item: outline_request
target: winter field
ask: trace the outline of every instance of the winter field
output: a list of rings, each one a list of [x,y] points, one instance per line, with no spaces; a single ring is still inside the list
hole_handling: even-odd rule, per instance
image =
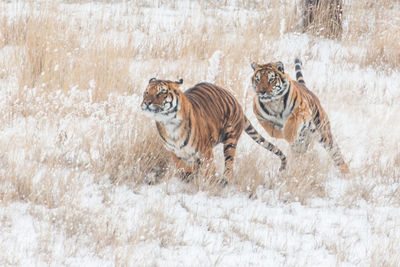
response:
[[[300,1],[278,0],[244,1],[202,1],[176,0],[104,1],[67,0],[63,1],[1,1],[0,9],[0,266],[380,266],[400,266],[400,12],[399,0],[344,1],[343,40],[331,40],[317,34],[321,29],[305,34],[299,32]],[[351,174],[345,178],[336,170],[323,148],[318,144],[301,159],[290,161],[288,171],[278,173],[279,160],[243,134],[239,143],[235,165],[235,180],[224,188],[209,183],[206,177],[199,176],[192,183],[185,183],[176,177],[173,163],[162,145],[154,124],[140,110],[142,94],[150,78],[184,79],[183,90],[201,81],[213,82],[232,91],[242,104],[248,117],[260,132],[290,156],[288,143],[268,137],[252,113],[251,62],[283,61],[287,73],[294,79],[294,57],[302,58],[304,79],[309,88],[317,94],[331,121],[333,134],[351,168]],[[223,167],[222,146],[214,148],[219,173]]]

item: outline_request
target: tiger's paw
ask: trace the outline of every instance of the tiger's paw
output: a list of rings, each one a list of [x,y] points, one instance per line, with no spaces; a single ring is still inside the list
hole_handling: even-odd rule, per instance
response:
[[[180,172],[180,177],[183,182],[188,183],[192,181],[194,177],[193,173],[191,172],[182,172],[181,174]]]
[[[226,187],[224,186],[228,185],[228,180],[225,178],[222,178],[218,179],[218,185],[223,186],[221,187]]]
[[[350,174],[350,170],[347,164],[343,164],[340,168],[341,173],[343,176],[348,177]]]

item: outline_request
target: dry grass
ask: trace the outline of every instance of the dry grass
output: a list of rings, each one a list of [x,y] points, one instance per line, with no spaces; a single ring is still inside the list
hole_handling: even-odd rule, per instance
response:
[[[286,19],[284,31],[292,30],[296,20],[293,15],[297,11],[289,4],[281,5],[276,1],[254,5],[243,2],[238,3],[238,7],[259,11],[259,15],[244,22],[237,20],[225,22],[226,18],[215,13],[224,5],[220,3],[203,3],[201,12],[208,16],[216,16],[212,22],[206,22],[199,28],[190,22],[192,18],[183,18],[182,25],[177,27],[174,33],[179,38],[166,38],[162,35],[151,34],[150,30],[142,25],[152,21],[140,11],[140,6],[125,5],[127,15],[139,17],[129,27],[108,22],[102,16],[89,18],[94,23],[99,23],[93,27],[83,21],[76,21],[60,18],[57,12],[58,4],[52,3],[41,6],[42,11],[37,13],[33,4],[25,4],[26,15],[21,15],[12,20],[8,19],[4,11],[0,26],[1,34],[0,47],[20,47],[14,51],[14,60],[19,88],[18,93],[13,93],[9,104],[11,114],[6,114],[9,120],[20,114],[26,117],[38,115],[45,104],[49,116],[55,119],[74,111],[74,107],[60,109],[57,105],[63,104],[51,101],[51,94],[59,90],[66,95],[70,92],[71,88],[90,91],[90,103],[106,101],[110,93],[141,93],[147,79],[153,76],[175,76],[184,77],[187,85],[206,79],[205,75],[210,64],[207,60],[218,50],[222,52],[219,69],[215,79],[215,83],[227,85],[240,99],[247,98],[245,89],[248,85],[248,73],[243,73],[243,66],[248,65],[250,59],[263,59],[274,53],[268,46],[261,49],[258,44],[277,37],[282,33],[282,17]],[[152,128],[135,138],[126,131],[121,135],[115,135],[109,145],[99,145],[99,157],[95,159],[90,158],[91,171],[99,176],[108,174],[110,179],[118,184],[135,177],[134,183],[142,182],[151,173],[161,177],[172,175],[171,164],[164,155],[165,151],[157,142],[156,132]],[[367,38],[372,39],[360,64],[394,68],[398,68],[400,59],[397,29],[391,25],[392,21],[382,22],[394,3],[382,5],[370,3],[345,6],[345,13],[349,18],[349,26],[345,29],[344,42],[357,42]],[[286,188],[295,197],[291,200],[309,198],[302,195],[312,192],[314,187],[322,191],[311,196],[323,196],[323,186],[316,185],[321,178],[315,176],[315,166],[307,164],[306,168],[296,168],[287,177],[296,177],[301,179],[286,179]],[[7,168],[18,193],[3,195],[3,199],[14,199],[16,195],[20,195],[22,199],[33,194],[31,181],[38,168],[35,162],[21,174],[17,173],[15,163],[11,160],[4,159],[3,165]],[[264,183],[262,174],[251,169],[241,167],[252,165],[245,162],[238,162],[240,188],[254,193],[255,188]],[[80,168],[72,163],[67,165],[61,155],[54,155],[44,162],[39,159],[41,152],[38,148],[32,155],[32,161],[48,165],[50,169],[57,167]],[[129,33],[126,41],[118,43],[105,37],[105,32],[110,31],[123,34],[127,29]],[[368,19],[363,14],[371,9],[375,10],[374,26],[372,32],[366,27]],[[135,44],[135,34],[129,34],[138,29],[148,35],[140,45]],[[36,95],[46,95],[40,104],[26,92],[35,87]],[[83,140],[81,148],[90,156],[90,140]],[[224,36],[228,36],[233,31],[238,37],[234,43],[226,42]],[[96,135],[100,143],[108,136],[98,128]],[[131,59],[140,58],[142,62],[140,67],[131,65]],[[242,179],[244,173],[254,173],[253,178],[247,181]],[[281,16],[276,16],[267,8],[279,10]],[[32,105],[18,105],[18,103],[28,103],[34,101]],[[192,68],[185,67],[187,61],[191,62]],[[144,127],[140,123],[134,126],[139,129]],[[6,146],[13,146],[14,141],[10,141]],[[28,146],[33,146],[35,140],[31,140]],[[150,3],[141,3],[144,7]],[[91,116],[83,113],[82,116]]]
[[[303,26],[304,30],[312,33],[317,36],[322,36],[335,39],[340,39],[342,34],[342,19],[341,0],[325,1],[309,1],[303,0]],[[318,2],[310,6],[310,2]]]
[[[364,57],[358,60],[362,66],[370,66],[382,70],[399,69],[400,65],[400,36],[397,34],[400,29],[400,19],[392,14],[398,5],[398,1],[382,1],[374,2],[368,1],[362,2],[355,2],[344,11],[349,20],[347,32],[343,34],[344,38],[344,42],[352,43],[357,42],[361,44],[360,48],[364,50]]]
[[[400,29],[400,19],[393,13],[398,7],[398,1],[392,0],[384,0],[376,2],[368,1],[357,1],[350,3],[344,3],[343,8],[343,26],[339,27],[334,19],[327,19],[332,12],[329,1],[321,1],[314,7],[312,23],[306,23],[306,31],[318,37],[336,39],[341,39],[342,43],[352,46],[357,42],[360,46],[356,53],[354,53],[353,58],[348,58],[349,61],[353,61],[362,67],[366,67],[371,66],[375,69],[386,71],[393,69],[399,69],[400,65],[400,38],[398,33]],[[300,22],[303,15],[303,8],[299,8],[300,3],[293,13],[286,28],[289,32],[294,30],[301,31]],[[363,56],[358,55],[361,50]]]
[[[157,240],[162,248],[182,245],[182,238],[168,226],[172,219],[161,205],[152,207],[147,214],[141,214],[147,221],[127,237],[117,220],[130,220],[109,214],[103,217],[101,211],[89,211],[89,207],[79,207],[76,203],[83,198],[81,189],[89,185],[96,188],[103,204],[108,208],[116,201],[112,196],[114,191],[126,187],[133,192],[140,190],[146,183],[170,183],[176,175],[174,166],[160,140],[153,124],[139,113],[137,99],[131,96],[141,94],[149,78],[154,77],[171,79],[183,77],[185,88],[205,79],[216,50],[222,52],[214,82],[230,89],[244,105],[252,93],[248,92],[251,60],[263,61],[274,58],[275,48],[272,44],[284,34],[296,30],[299,11],[291,4],[277,0],[256,2],[238,1],[233,9],[226,11],[228,4],[223,1],[201,1],[193,16],[185,16],[175,24],[152,29],[156,15],[147,13],[146,7],[168,6],[174,13],[180,1],[141,1],[137,2],[115,1],[99,1],[110,3],[120,3],[123,16],[104,16],[107,7],[94,6],[88,17],[76,19],[68,8],[71,3],[92,3],[92,1],[73,1],[43,3],[39,9],[34,3],[22,4],[22,9],[13,20],[4,6],[0,8],[0,79],[5,85],[0,113],[2,137],[0,143],[0,204],[6,206],[15,202],[29,203],[50,209],[55,213],[50,217],[39,209],[32,208],[30,212],[50,225],[41,237],[42,251],[48,250],[46,262],[52,263],[51,247],[57,242],[51,231],[62,231],[69,240],[64,246],[67,255],[76,255],[76,246],[88,247],[100,255],[111,248],[119,251],[113,260],[116,265],[126,265],[131,254],[147,240]],[[278,199],[284,203],[299,202],[304,205],[314,198],[328,198],[326,184],[333,165],[325,156],[320,158],[311,153],[299,160],[292,159],[289,170],[278,175],[276,171],[279,162],[273,155],[254,145],[249,153],[237,156],[235,163],[235,179],[227,189],[222,188],[210,178],[199,175],[180,192],[187,194],[205,191],[211,196],[220,196],[232,188],[255,199],[259,197],[259,190],[276,192]],[[355,2],[344,7],[344,16],[348,23],[343,30],[342,44],[349,47],[358,44],[364,56],[352,52],[339,60],[355,63],[362,68],[370,67],[388,72],[400,69],[400,20],[390,12],[396,1],[386,1],[382,4]],[[385,165],[379,163],[385,152],[374,150],[364,169],[355,171],[352,184],[343,194],[340,205],[351,206],[359,200],[380,203],[379,185],[389,186],[400,173],[400,153]],[[395,188],[387,193],[391,205],[400,205],[400,191]],[[379,264],[381,259],[389,266],[396,262],[381,256],[377,249],[371,256],[373,263]],[[382,177],[379,182],[365,184],[362,180],[376,176]],[[331,244],[333,253],[340,254],[347,248]],[[237,9],[245,9],[249,14],[244,21]],[[233,228],[241,238],[248,238],[241,229]],[[391,242],[385,246],[392,255],[396,255]],[[78,238],[83,234],[89,236],[85,243]],[[231,12],[229,16],[223,16],[218,12]],[[208,18],[197,23],[198,16]],[[366,17],[365,13],[374,14],[374,18]],[[320,36],[318,28],[312,32]],[[178,11],[171,16],[181,16]],[[121,249],[126,242],[131,245]]]
[[[91,90],[90,102],[100,102],[106,100],[110,93],[141,93],[146,80],[153,75],[166,76],[172,75],[183,76],[191,84],[203,80],[208,66],[208,60],[216,50],[222,51],[223,56],[220,61],[220,71],[215,80],[219,84],[224,84],[233,90],[240,99],[245,97],[243,88],[248,84],[247,73],[243,73],[242,66],[247,65],[250,58],[262,59],[274,52],[267,47],[260,49],[257,44],[266,39],[271,39],[280,35],[281,20],[266,9],[260,11],[261,15],[243,23],[239,21],[226,23],[221,15],[212,22],[204,24],[200,29],[190,23],[191,18],[184,18],[182,27],[177,27],[176,38],[165,38],[152,34],[145,28],[146,39],[142,45],[137,46],[133,44],[135,38],[133,34],[128,34],[128,40],[119,44],[104,38],[104,31],[113,30],[123,33],[122,25],[111,25],[103,19],[91,18],[99,24],[93,29],[82,21],[73,21],[57,17],[57,3],[44,5],[40,13],[36,12],[33,6],[26,4],[27,14],[19,16],[14,20],[8,20],[4,12],[0,27],[2,36],[0,47],[15,46],[23,48],[14,51],[16,60],[19,89],[13,96],[15,101],[26,102],[32,101],[26,93],[26,88],[36,88],[41,95],[60,90],[66,94],[72,89]],[[371,3],[346,6],[345,13],[351,18],[345,34],[347,42],[356,42],[363,38],[373,37],[362,63],[397,68],[400,60],[398,33],[396,28],[390,25],[393,21],[382,23],[392,5],[386,1],[384,6]],[[122,138],[128,142],[108,148],[102,147],[101,157],[104,161],[92,162],[100,173],[110,172],[113,181],[126,180],[124,171],[118,170],[118,166],[132,166],[137,159],[132,153],[152,156],[152,151],[155,146],[148,143],[156,137],[152,130],[149,138],[142,134],[133,144],[131,139],[118,136],[115,140]],[[258,10],[264,5],[270,8],[281,9],[282,17],[288,17],[288,21],[293,21],[290,15],[294,12],[290,5],[279,6],[277,1],[260,3],[256,6],[244,2],[237,3],[241,7]],[[131,8],[127,8],[127,14],[142,17],[129,27],[130,31],[143,28],[143,23],[147,23],[145,16],[138,7]],[[14,103],[10,103],[11,113],[22,113],[25,117],[39,113],[42,106],[16,108]],[[376,25],[371,33],[365,25],[368,19],[362,14],[367,10],[374,9]],[[224,4],[218,3],[203,4],[203,14],[210,15]],[[242,37],[231,44],[216,36],[225,36],[232,31]],[[143,72],[134,67],[130,72],[131,59],[140,58],[143,62]],[[143,174],[135,173],[134,177],[144,177],[150,168],[142,168],[145,164],[138,164],[143,170]],[[49,102],[49,112],[63,114]],[[188,60],[193,63],[193,68],[186,68],[184,63]],[[285,29],[289,31],[293,22],[288,22]],[[178,65],[167,66],[171,62],[178,62]],[[72,110],[62,109],[64,115]],[[55,118],[58,114],[49,114]]]

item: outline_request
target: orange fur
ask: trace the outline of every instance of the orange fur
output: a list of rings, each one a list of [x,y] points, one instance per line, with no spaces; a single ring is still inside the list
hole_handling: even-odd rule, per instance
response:
[[[306,88],[301,69],[301,64],[300,60],[296,59],[295,66],[297,81],[293,81],[284,71],[283,63],[279,62],[271,63],[260,65],[253,63],[254,74],[252,77],[252,83],[256,93],[253,103],[253,109],[256,116],[260,123],[268,133],[272,137],[285,139],[289,143],[294,152],[303,153],[307,150],[313,138],[319,136],[319,140],[331,156],[335,163],[340,169],[343,174],[349,173],[349,168],[345,162],[338,146],[334,141],[331,131],[328,117],[321,105],[318,97]]]
[[[232,177],[233,162],[238,141],[243,129],[258,143],[281,158],[281,169],[285,168],[286,158],[280,150],[259,135],[245,116],[239,103],[233,95],[224,89],[210,83],[201,83],[183,92],[179,90],[182,80],[178,82],[159,80],[152,78],[149,83],[143,97],[142,108],[146,113],[156,120],[157,129],[167,149],[171,152],[175,165],[182,175],[187,176],[196,171],[201,167],[207,170],[206,174],[214,174],[215,168],[213,161],[213,147],[220,143],[224,144],[225,167],[224,176],[228,178]]]

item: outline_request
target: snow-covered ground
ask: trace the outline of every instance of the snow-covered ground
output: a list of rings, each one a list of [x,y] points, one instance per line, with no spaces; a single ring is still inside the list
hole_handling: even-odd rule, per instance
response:
[[[383,60],[370,60],[371,47],[380,45],[369,32],[387,23],[386,36],[400,31],[400,5],[394,1],[381,7],[365,4],[363,11],[355,12],[352,1],[345,1],[347,14],[371,14],[374,20],[356,41],[346,37],[340,42],[287,30],[294,1],[270,1],[252,4],[230,1],[223,3],[198,3],[194,1],[150,1],[109,3],[72,1],[4,2],[0,4],[0,15],[6,18],[1,24],[0,83],[0,266],[115,266],[400,266],[400,228],[400,104],[400,52],[390,50],[394,45],[384,38]],[[306,83],[319,97],[331,120],[333,133],[352,169],[349,177],[342,177],[331,163],[325,151],[317,145],[301,162],[292,162],[297,168],[278,174],[279,160],[256,145],[246,134],[241,137],[235,163],[236,180],[224,188],[211,187],[200,183],[185,183],[173,176],[173,164],[168,159],[151,122],[140,111],[141,95],[149,79],[154,76],[167,79],[184,78],[184,89],[205,79],[230,89],[239,99],[252,123],[267,137],[252,113],[251,62],[281,60],[290,76],[294,77],[294,57],[303,59],[303,72]],[[33,18],[58,18],[57,22],[39,21],[48,27],[55,25],[45,37],[46,30],[19,19],[27,16]],[[43,34],[43,50],[28,49],[36,44],[27,41],[31,32]],[[15,40],[6,34],[20,29],[11,25],[27,25],[26,40]],[[344,22],[346,34],[356,34],[350,28],[355,19],[348,15]],[[223,162],[221,147],[215,147],[216,162],[220,172]],[[33,84],[24,71],[28,68],[37,72]],[[285,141],[270,139],[289,154]],[[40,71],[23,62],[35,62],[42,67]],[[161,179],[154,185],[147,185],[146,180]],[[385,14],[387,19],[382,23],[380,14]],[[398,57],[397,66],[390,57]]]

